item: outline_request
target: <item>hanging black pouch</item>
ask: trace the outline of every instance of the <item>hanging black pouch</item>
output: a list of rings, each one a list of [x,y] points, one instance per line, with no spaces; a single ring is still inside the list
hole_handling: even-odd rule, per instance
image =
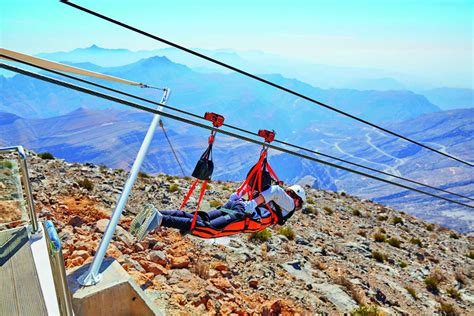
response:
[[[272,183],[272,178],[266,167],[266,163],[267,161],[266,158],[263,162],[262,167],[262,169],[261,191],[260,191],[258,187],[258,183],[257,172],[249,179],[248,186],[251,188],[255,188],[255,190],[259,192],[263,192],[264,191],[270,187]],[[255,164],[249,171],[247,175],[247,177],[248,177],[250,173],[255,166]]]
[[[194,170],[192,174],[192,176],[200,180],[210,180],[213,172],[214,166],[212,159],[212,144],[210,144],[197,163]]]

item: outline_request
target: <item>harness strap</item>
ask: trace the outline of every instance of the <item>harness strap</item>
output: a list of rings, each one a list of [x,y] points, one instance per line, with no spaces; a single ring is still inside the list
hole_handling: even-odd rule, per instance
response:
[[[195,188],[199,180],[200,179],[196,179],[190,188],[182,203],[180,207],[180,211],[181,210],[185,207],[185,205],[189,199]]]
[[[202,185],[201,190],[197,204],[196,210],[195,210],[191,226],[191,232],[193,231],[197,220],[198,211],[206,189],[207,183],[207,181],[204,181]]]
[[[268,162],[266,164],[267,169],[272,177],[276,180],[278,184],[281,184],[282,183],[279,179],[276,174],[273,170]]]

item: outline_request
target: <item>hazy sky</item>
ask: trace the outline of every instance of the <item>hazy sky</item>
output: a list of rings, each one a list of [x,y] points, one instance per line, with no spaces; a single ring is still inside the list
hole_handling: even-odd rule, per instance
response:
[[[158,35],[189,47],[210,48],[227,48],[243,50],[259,50],[322,64],[386,69],[414,75],[420,78],[439,78],[440,83],[461,87],[472,87],[474,68],[473,57],[474,1],[452,0],[441,1],[383,0],[273,1],[259,0],[220,1],[146,0],[75,0],[75,2]],[[104,47],[138,50],[164,47],[157,42],[101,20],[60,3],[59,0],[1,0],[2,29],[1,36],[2,47],[29,53],[65,51],[94,44]]]

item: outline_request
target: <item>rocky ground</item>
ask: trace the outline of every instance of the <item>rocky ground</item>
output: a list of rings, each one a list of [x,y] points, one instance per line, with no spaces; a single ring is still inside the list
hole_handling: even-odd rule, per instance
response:
[[[220,315],[239,314],[323,314],[340,315],[358,310],[364,312],[360,306],[377,307],[378,313],[388,315],[472,315],[474,310],[474,240],[436,225],[432,225],[379,204],[328,191],[308,190],[308,208],[294,216],[285,226],[286,230],[278,226],[269,230],[270,234],[252,240],[246,235],[210,240],[181,235],[177,230],[164,228],[146,238],[144,242],[135,245],[127,231],[132,217],[148,202],[160,209],[172,209],[178,207],[192,180],[162,175],[152,177],[142,174],[135,186],[113,241],[106,254],[117,259],[156,303],[171,314],[193,315],[198,314]],[[59,160],[44,160],[32,155],[30,159],[30,172],[38,211],[41,217],[53,220],[62,240],[67,268],[79,266],[91,261],[127,175],[123,170],[113,170],[103,166],[72,164]],[[239,184],[235,183],[213,182],[205,195],[204,210],[222,203]],[[189,210],[193,209],[193,199],[189,204]]]

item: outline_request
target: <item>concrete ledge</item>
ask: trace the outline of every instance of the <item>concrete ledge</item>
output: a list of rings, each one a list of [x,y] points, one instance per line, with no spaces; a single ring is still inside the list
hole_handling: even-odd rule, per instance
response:
[[[77,269],[68,271],[68,283],[73,299],[73,308],[76,316],[82,316],[95,315],[93,316],[110,315],[164,315],[131,278],[128,274],[114,258],[106,258],[103,262],[100,271],[102,278],[101,282],[97,285],[85,287],[78,283],[78,278],[88,270],[89,265],[85,265]]]

